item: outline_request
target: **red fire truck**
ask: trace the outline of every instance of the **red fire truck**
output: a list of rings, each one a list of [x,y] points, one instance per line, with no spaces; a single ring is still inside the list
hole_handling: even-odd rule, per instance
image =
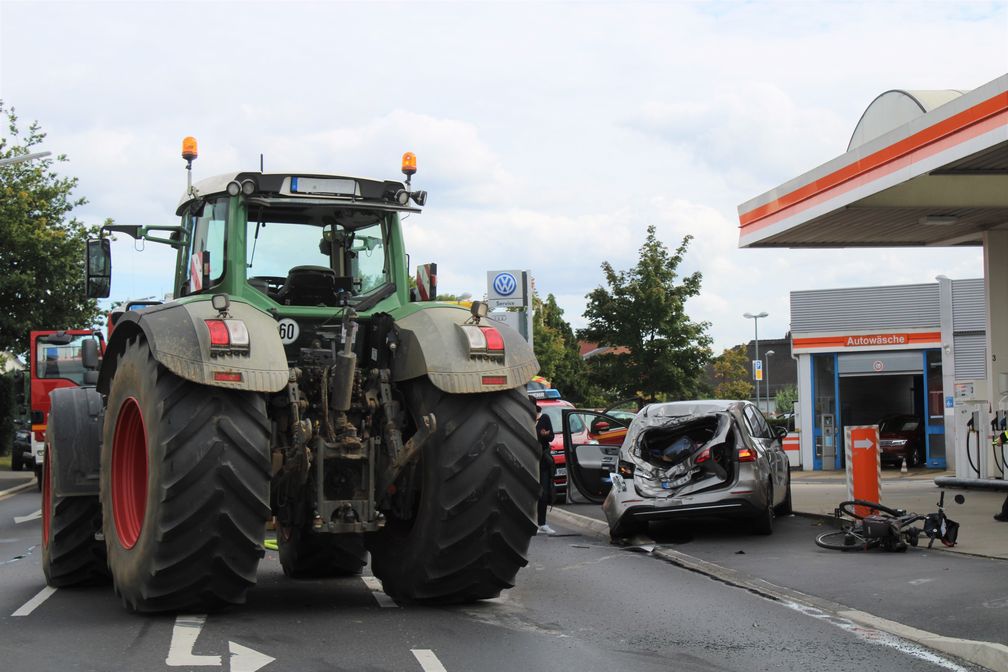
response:
[[[50,407],[49,393],[55,389],[95,383],[87,380],[80,354],[82,342],[87,339],[97,339],[100,353],[104,351],[104,337],[100,332],[88,329],[71,329],[62,331],[50,330],[30,331],[30,401],[32,430],[31,453],[22,463],[29,469],[33,466],[41,488],[45,435]]]

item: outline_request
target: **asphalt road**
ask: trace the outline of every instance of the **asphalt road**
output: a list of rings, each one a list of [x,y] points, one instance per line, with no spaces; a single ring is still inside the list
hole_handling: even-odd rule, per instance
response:
[[[791,516],[776,519],[774,534],[767,537],[749,534],[745,523],[722,520],[651,524],[648,535],[659,547],[670,548],[764,580],[924,630],[952,637],[1008,644],[1008,561],[948,552],[923,546],[895,554],[878,551],[845,553],[818,548],[813,541],[817,535],[832,528],[813,518]],[[604,521],[600,508],[592,505],[566,505],[563,509]],[[968,530],[960,535],[960,540],[969,543]]]
[[[530,565],[519,574],[517,587],[496,600],[449,609],[397,605],[373,588],[373,578],[361,577],[324,581],[294,581],[284,578],[275,553],[268,552],[247,605],[211,615],[137,616],[125,612],[110,587],[45,592],[40,564],[38,494],[31,490],[0,501],[0,664],[4,670],[230,670],[249,672],[256,670],[382,670],[434,672],[548,670],[680,670],[685,672],[777,670],[976,670],[921,648],[831,615],[774,602],[642,554],[574,533],[533,539]]]

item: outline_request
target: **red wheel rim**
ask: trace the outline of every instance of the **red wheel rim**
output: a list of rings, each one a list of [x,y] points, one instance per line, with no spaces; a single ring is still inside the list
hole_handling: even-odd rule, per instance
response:
[[[45,453],[43,468],[42,495],[42,542],[44,548],[48,548],[52,512],[51,511],[51,460],[49,456],[49,450],[47,445]]]
[[[137,542],[141,533],[146,509],[148,468],[147,453],[147,434],[142,414],[135,398],[131,397],[124,401],[118,415],[113,441],[111,473],[112,509],[116,531],[120,544],[130,550]]]

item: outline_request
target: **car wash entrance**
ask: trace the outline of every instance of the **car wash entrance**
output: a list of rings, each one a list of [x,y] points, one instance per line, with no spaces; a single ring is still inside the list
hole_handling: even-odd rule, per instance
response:
[[[942,386],[941,351],[937,349],[812,354],[812,385],[815,401],[815,435],[814,469],[845,469],[844,427],[858,425],[879,425],[883,465],[901,466],[904,458],[910,468],[926,463],[930,467],[945,467],[944,414]]]

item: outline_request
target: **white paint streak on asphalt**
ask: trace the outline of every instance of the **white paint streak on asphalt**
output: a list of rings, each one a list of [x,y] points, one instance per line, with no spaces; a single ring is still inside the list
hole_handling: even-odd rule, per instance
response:
[[[13,518],[14,523],[15,525],[34,520],[41,518],[42,515],[41,508],[33,513],[23,516],[18,516]]]
[[[399,605],[390,597],[384,593],[381,583],[376,577],[369,575],[364,575],[361,578],[380,606],[384,608],[398,607]]]
[[[26,616],[30,614],[47,599],[58,590],[50,586],[47,586],[12,614],[15,617]]]
[[[425,672],[447,672],[446,669],[431,649],[411,649],[411,651]]]
[[[953,672],[969,672],[967,669],[944,657],[926,648],[908,640],[874,628],[870,628],[841,617],[824,612],[816,608],[792,602],[784,601],[782,605],[811,617],[828,622],[837,627],[854,635],[868,643],[890,647],[906,655],[911,656]]]

